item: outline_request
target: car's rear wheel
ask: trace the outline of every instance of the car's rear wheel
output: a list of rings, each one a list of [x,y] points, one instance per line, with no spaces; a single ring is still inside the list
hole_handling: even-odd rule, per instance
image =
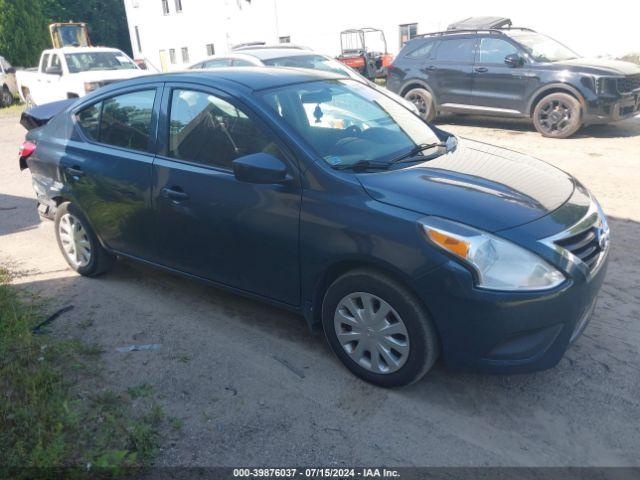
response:
[[[534,109],[533,118],[535,127],[543,136],[553,138],[568,138],[580,129],[582,121],[582,111],[580,103],[576,98],[566,93],[559,92],[548,95],[540,100]]]
[[[322,316],[325,334],[332,349],[346,367],[359,377],[371,383],[385,387],[401,386],[415,382],[425,375],[437,359],[439,352],[439,345],[434,327],[425,309],[409,290],[388,276],[369,270],[362,269],[350,272],[336,280],[329,288],[323,301]]]
[[[429,91],[423,88],[415,88],[408,91],[404,96],[404,98],[413,103],[419,111],[421,117],[426,121],[430,122],[434,120],[436,116],[436,112],[433,97]]]
[[[0,92],[0,107],[7,107],[13,104],[13,96],[10,91],[5,85]]]
[[[110,269],[114,261],[114,257],[103,248],[84,216],[76,206],[69,202],[60,205],[56,211],[55,222],[56,236],[60,250],[70,267],[83,276],[97,276]]]

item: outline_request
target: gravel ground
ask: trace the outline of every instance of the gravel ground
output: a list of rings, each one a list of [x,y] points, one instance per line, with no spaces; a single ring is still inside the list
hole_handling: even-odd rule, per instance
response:
[[[55,334],[76,337],[101,345],[106,366],[104,387],[118,391],[147,382],[167,414],[181,420],[182,428],[166,428],[158,464],[188,466],[304,465],[541,466],[638,466],[640,402],[640,253],[636,247],[640,234],[640,117],[619,125],[586,128],[572,140],[551,140],[540,137],[528,123],[465,117],[445,117],[439,125],[458,134],[532,154],[573,173],[595,192],[612,220],[613,244],[608,275],[592,323],[556,368],[541,373],[517,376],[490,376],[451,374],[439,365],[419,383],[405,389],[383,390],[363,383],[342,368],[319,334],[311,334],[300,317],[127,261],[118,264],[114,271],[99,279],[83,279],[69,270],[57,249],[52,223],[38,221],[28,172],[17,169],[17,148],[24,135],[15,110],[0,113],[0,262],[21,273],[15,282],[32,292],[52,297],[51,310],[70,304],[76,308],[58,319],[52,328]],[[162,344],[158,350],[119,353],[115,348],[135,344]]]

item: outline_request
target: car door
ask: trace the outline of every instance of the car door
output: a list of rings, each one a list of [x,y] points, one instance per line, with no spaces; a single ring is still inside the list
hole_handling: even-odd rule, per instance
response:
[[[301,190],[297,180],[284,184],[262,185],[239,182],[235,177],[232,168],[232,161],[241,156],[264,151],[278,157],[287,164],[293,178],[297,178],[295,161],[264,123],[235,99],[219,91],[191,85],[167,84],[163,96],[160,135],[165,143],[154,162],[152,197],[157,219],[156,230],[159,257],[166,266],[239,289],[293,305],[299,304],[299,270],[298,239]]]
[[[65,147],[65,152],[60,161],[61,173],[65,180],[65,187],[86,216],[99,237],[108,247],[120,253],[149,260],[155,259],[154,219],[150,204],[153,152],[161,88],[160,84],[147,84],[108,95],[89,104],[78,107],[74,113],[75,133]]]
[[[434,56],[427,62],[426,71],[431,79],[429,83],[434,92],[438,106],[446,109],[450,107],[454,108],[461,105],[468,105],[471,99],[475,50],[477,41],[474,37],[446,38],[441,40],[437,46]]]
[[[62,63],[59,54],[53,53],[50,57],[48,65],[44,72],[41,76],[42,82],[40,94],[41,100],[37,103],[42,104],[64,99],[66,95],[63,96],[60,85],[62,80],[63,72]]]
[[[524,65],[510,65],[504,62],[508,55],[520,55],[521,51],[516,45],[506,39],[489,36],[480,38],[474,71],[472,96],[474,105],[485,107],[489,111],[494,110],[498,112],[516,114],[523,112],[525,107],[525,96],[528,79],[526,75],[528,68]]]

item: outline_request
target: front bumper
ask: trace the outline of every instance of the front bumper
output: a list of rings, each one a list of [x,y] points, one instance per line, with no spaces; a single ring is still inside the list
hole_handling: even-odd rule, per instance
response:
[[[587,103],[584,116],[584,123],[589,124],[599,124],[620,121],[634,116],[640,114],[640,90],[635,92],[613,97],[600,97]]]
[[[419,288],[424,302],[428,307],[440,335],[443,359],[447,367],[452,370],[485,373],[527,373],[553,367],[558,363],[571,343],[577,339],[584,330],[594,309],[598,292],[605,276],[608,258],[605,258],[597,272],[589,277],[577,274],[553,291],[532,293],[498,292],[474,288],[471,272],[453,260],[421,279]]]

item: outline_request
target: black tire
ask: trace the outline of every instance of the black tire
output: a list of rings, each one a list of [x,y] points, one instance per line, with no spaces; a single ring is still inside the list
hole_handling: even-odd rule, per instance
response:
[[[113,265],[115,258],[113,255],[106,251],[97,238],[85,216],[75,205],[69,202],[64,202],[56,208],[55,223],[56,238],[61,252],[63,256],[71,268],[81,275],[89,277],[94,277],[102,274],[109,270]],[[61,238],[61,232],[60,225],[63,217],[68,214],[79,222],[89,243],[91,252],[89,262],[85,265],[79,265],[74,263],[66,251]]]
[[[395,387],[407,385],[416,382],[430,370],[439,355],[439,343],[435,328],[425,309],[415,296],[407,288],[388,276],[369,269],[357,269],[338,278],[327,290],[322,304],[322,320],[326,337],[332,350],[349,370],[363,380],[382,387]],[[408,334],[409,350],[406,361],[398,370],[388,373],[375,373],[356,362],[345,350],[338,339],[334,322],[336,311],[342,299],[356,292],[366,292],[376,296],[388,303],[400,316]]]
[[[563,139],[569,137],[578,131],[582,125],[582,108],[578,99],[569,94],[560,92],[550,94],[541,99],[534,108],[533,119],[535,129],[545,137]]]
[[[427,89],[421,88],[414,88],[405,93],[404,98],[413,103],[419,110],[421,118],[429,123],[436,119],[436,109],[433,97]]]
[[[1,91],[0,92],[0,107],[7,107],[12,105],[13,104],[14,100],[13,96],[8,88],[9,87],[3,86]]]

